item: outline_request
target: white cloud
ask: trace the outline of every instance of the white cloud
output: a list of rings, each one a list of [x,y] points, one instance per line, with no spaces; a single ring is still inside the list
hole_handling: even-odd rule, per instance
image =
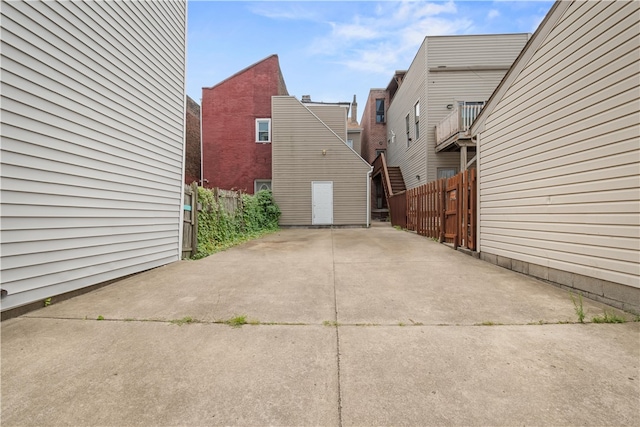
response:
[[[345,38],[348,40],[360,40],[373,39],[377,37],[378,33],[375,28],[357,23],[349,24],[342,24],[331,22],[330,24],[333,29],[331,37],[341,38]]]
[[[420,45],[426,36],[458,34],[468,29],[473,23],[469,20],[464,18],[454,19],[434,18],[430,17],[421,20],[403,29],[401,35],[403,44],[416,48]]]
[[[301,20],[314,21],[320,19],[318,11],[307,7],[301,4],[288,2],[283,4],[267,2],[262,2],[258,3],[251,3],[247,8],[254,14],[259,15],[270,19],[283,20]]]
[[[491,9],[488,13],[487,15],[487,19],[493,19],[501,15],[499,11],[495,9]]]

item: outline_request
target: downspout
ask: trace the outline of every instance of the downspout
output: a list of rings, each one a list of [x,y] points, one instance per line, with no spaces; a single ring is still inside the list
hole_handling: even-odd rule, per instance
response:
[[[370,199],[371,177],[373,170],[373,166],[370,166],[370,169],[367,174],[367,213],[366,224],[366,228],[370,228],[370,218],[371,210]]]
[[[476,175],[477,173],[476,181],[477,179],[476,186],[476,251],[479,255],[481,252],[481,248],[480,244],[481,240],[481,225],[480,221],[481,217],[480,212],[480,197],[481,175],[481,158],[480,154],[481,150],[481,134],[479,133],[475,136],[476,148]]]

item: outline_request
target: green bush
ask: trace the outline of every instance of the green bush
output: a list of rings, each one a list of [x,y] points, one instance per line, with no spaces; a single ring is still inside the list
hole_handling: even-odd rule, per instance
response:
[[[274,201],[270,191],[263,190],[254,195],[242,194],[242,207],[233,214],[226,212],[221,203],[217,202],[213,190],[198,186],[198,198],[203,208],[198,212],[198,252],[194,258],[201,258],[228,247],[247,240],[258,237],[274,230],[278,230],[278,220],[280,216],[280,210]]]

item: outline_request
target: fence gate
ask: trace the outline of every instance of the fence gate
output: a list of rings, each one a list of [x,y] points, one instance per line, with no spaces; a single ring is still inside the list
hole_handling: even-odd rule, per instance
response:
[[[189,258],[197,253],[197,231],[198,191],[196,183],[192,183],[189,187],[185,186],[183,205],[184,215],[183,226],[182,249],[182,259]]]

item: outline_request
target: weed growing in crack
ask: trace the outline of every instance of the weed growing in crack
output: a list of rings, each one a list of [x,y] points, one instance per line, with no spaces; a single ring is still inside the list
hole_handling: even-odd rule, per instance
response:
[[[585,314],[584,312],[582,295],[578,294],[578,301],[574,296],[574,294],[570,292],[570,296],[573,303],[576,314],[578,316],[578,320],[580,323],[584,323]]]
[[[245,324],[247,324],[246,315],[240,315],[231,318],[224,322],[226,324],[234,328],[238,328]]]
[[[189,316],[186,316],[180,319],[175,319],[168,321],[172,324],[179,325],[177,326],[182,326],[183,324],[187,324],[194,323],[195,321],[193,318]]]
[[[605,310],[602,316],[596,316],[592,318],[592,322],[595,323],[625,323],[626,320],[623,317],[619,316],[612,311]]]

